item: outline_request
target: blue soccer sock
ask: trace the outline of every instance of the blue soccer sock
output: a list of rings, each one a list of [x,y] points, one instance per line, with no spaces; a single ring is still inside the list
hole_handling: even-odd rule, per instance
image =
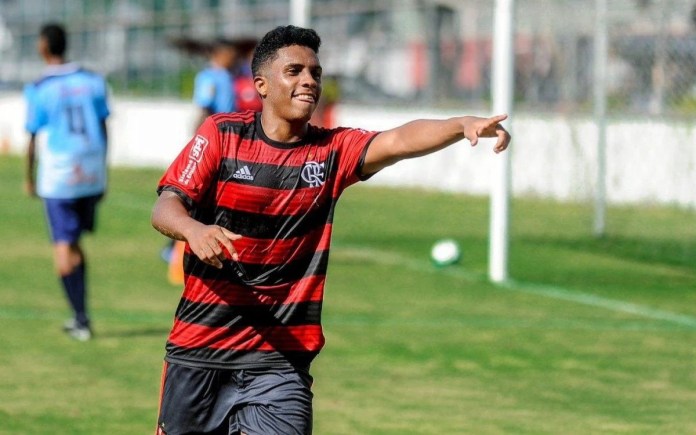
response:
[[[65,292],[71,306],[75,314],[75,319],[79,325],[89,326],[89,319],[86,312],[86,287],[85,283],[86,269],[85,263],[84,262],[73,269],[72,273],[61,277]]]

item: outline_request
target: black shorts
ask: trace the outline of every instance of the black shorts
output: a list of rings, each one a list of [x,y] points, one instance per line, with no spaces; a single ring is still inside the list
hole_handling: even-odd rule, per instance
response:
[[[52,241],[55,243],[59,242],[74,243],[78,242],[83,232],[90,232],[94,231],[96,210],[97,205],[103,196],[99,195],[73,199],[57,199],[43,198],[49,229]]]
[[[202,434],[229,435],[243,433],[250,435],[306,435],[312,433],[312,378],[307,371],[290,368],[284,369],[252,369],[230,370],[195,368],[172,363],[165,363],[163,376],[157,435]]]

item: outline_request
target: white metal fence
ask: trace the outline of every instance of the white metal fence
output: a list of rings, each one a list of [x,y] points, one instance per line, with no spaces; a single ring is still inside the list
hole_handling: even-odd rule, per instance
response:
[[[320,53],[327,72],[340,78],[344,100],[364,100],[449,107],[489,108],[493,0],[312,0],[311,26],[317,29],[325,41]],[[107,75],[115,91],[132,94],[189,97],[193,73],[202,65],[203,59],[191,59],[168,44],[169,38],[182,35],[202,38],[246,36],[258,37],[276,25],[288,23],[290,0],[0,0],[0,82],[5,87],[15,87],[35,77],[41,66],[34,49],[39,24],[51,20],[64,21],[71,34],[70,56]],[[608,3],[608,40],[607,81],[609,114],[688,116],[696,112],[696,0],[613,0]],[[515,97],[516,109],[534,112],[590,113],[592,106],[595,24],[595,0],[516,0]]]

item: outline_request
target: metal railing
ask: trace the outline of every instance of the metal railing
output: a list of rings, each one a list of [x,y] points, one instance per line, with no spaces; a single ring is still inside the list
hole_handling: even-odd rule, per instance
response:
[[[259,37],[272,27],[288,23],[289,0],[219,0],[197,1],[169,0],[126,1],[106,0],[0,0],[0,84],[15,88],[37,76],[43,66],[35,52],[36,34],[40,25],[49,20],[65,22],[70,34],[70,57],[106,74],[115,92],[135,95],[190,98],[192,76],[206,61],[183,54],[169,44],[169,38],[182,35],[200,38],[247,36]],[[448,106],[489,107],[493,2],[481,0],[313,0],[311,13],[312,27],[318,30],[324,41],[320,54],[326,71],[340,79],[343,99]],[[609,115],[689,115],[696,112],[696,2],[687,0],[614,0],[608,3],[608,52],[606,81]],[[541,112],[591,113],[594,75],[595,0],[517,0],[515,26],[515,104],[518,110]]]

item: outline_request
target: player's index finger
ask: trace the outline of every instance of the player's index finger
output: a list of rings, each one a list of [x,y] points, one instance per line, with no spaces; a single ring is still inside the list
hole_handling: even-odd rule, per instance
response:
[[[230,239],[226,237],[221,237],[217,239],[218,243],[222,245],[230,254],[234,252],[235,252],[235,250]]]
[[[238,234],[236,234],[226,229],[221,227],[221,230],[223,234],[227,239],[232,240],[239,240],[242,236]]]
[[[508,118],[508,115],[506,114],[499,114],[501,115],[496,115],[492,117],[488,118],[490,122],[490,124],[496,124],[503,121]]]

